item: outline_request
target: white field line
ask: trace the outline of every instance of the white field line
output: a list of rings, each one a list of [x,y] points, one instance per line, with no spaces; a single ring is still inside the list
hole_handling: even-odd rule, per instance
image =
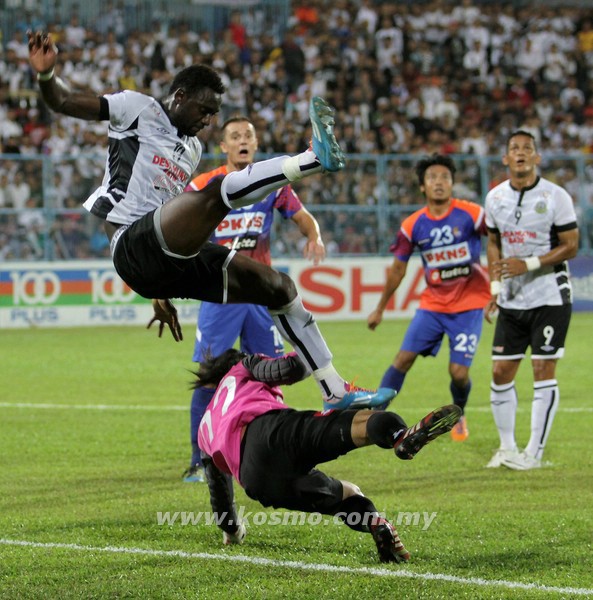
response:
[[[69,404],[47,403],[22,403],[0,402],[0,408],[21,408],[44,409],[88,410],[127,410],[150,411],[188,411],[189,405],[184,406],[176,405],[128,405],[106,404]],[[589,413],[593,412],[593,407],[565,407],[561,405],[557,408],[559,412],[574,413]],[[490,406],[480,406],[476,407],[470,406],[467,412],[491,412]],[[531,411],[531,405],[529,404],[523,408],[519,406],[516,411],[520,413]],[[412,406],[419,411],[430,411],[435,407],[424,407]],[[407,409],[412,408],[411,404]]]
[[[140,405],[88,404],[68,404],[46,403],[20,403],[0,402],[0,408],[21,408],[44,409],[79,410],[96,410],[103,411],[116,410],[161,411],[189,411],[189,404],[185,406],[171,405]]]
[[[129,547],[119,547],[109,546],[101,547],[64,543],[48,543],[0,538],[0,545],[34,548],[69,550],[84,552],[93,552],[182,558],[204,560],[216,560],[270,567],[322,572],[343,573],[368,576],[416,579],[430,581],[438,581],[483,587],[498,587],[517,590],[539,591],[548,593],[567,594],[575,596],[593,596],[593,589],[549,586],[535,583],[526,583],[503,580],[493,580],[471,577],[461,577],[436,573],[417,573],[404,569],[391,570],[386,568],[352,567],[294,561],[279,560],[241,555],[198,553],[194,553],[177,550],[159,550]]]

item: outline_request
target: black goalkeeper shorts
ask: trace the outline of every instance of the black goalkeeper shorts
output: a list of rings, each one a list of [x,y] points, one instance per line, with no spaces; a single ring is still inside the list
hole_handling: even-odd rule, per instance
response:
[[[242,444],[240,475],[241,482],[248,496],[264,505],[287,509],[332,514],[342,500],[343,490],[341,482],[314,468],[317,464],[333,460],[355,448],[351,435],[352,421],[357,411],[350,410],[334,411],[325,414],[313,411],[297,411],[289,409],[268,412],[254,419],[247,427]]]

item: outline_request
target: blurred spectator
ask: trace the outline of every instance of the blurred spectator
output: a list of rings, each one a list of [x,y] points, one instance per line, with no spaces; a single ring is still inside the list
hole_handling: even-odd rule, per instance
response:
[[[43,236],[46,226],[46,220],[39,201],[33,197],[29,197],[25,204],[25,208],[18,213],[17,220],[18,226],[20,227],[33,255],[31,258],[41,258],[43,255],[43,248],[42,244]]]
[[[372,35],[374,34],[377,28],[378,16],[376,9],[375,9],[371,0],[362,0],[359,6],[355,17],[354,24],[356,26],[363,26],[367,34]]]
[[[582,89],[578,88],[576,77],[571,76],[566,83],[565,86],[560,93],[560,103],[563,110],[568,111],[575,101],[578,106],[583,106],[585,103],[585,95]]]
[[[9,182],[8,174],[4,172],[0,172],[0,208],[12,208],[11,198],[10,197],[7,190]]]
[[[7,204],[10,204],[13,208],[18,210],[23,209],[26,207],[31,196],[31,190],[29,184],[24,179],[23,173],[19,169],[13,176],[11,180],[6,187],[6,196]]]
[[[293,15],[287,26],[292,27],[296,26],[297,32],[301,34],[312,28],[319,22],[320,16],[316,6],[314,0],[297,0],[292,3],[293,9]]]
[[[462,154],[474,154],[480,156],[484,156],[488,154],[489,149],[486,141],[480,128],[476,126],[472,126],[466,134],[461,140],[459,149]]]
[[[240,49],[244,48],[246,41],[246,29],[242,22],[241,11],[235,10],[231,12],[230,18],[229,29],[231,33],[232,42]]]
[[[64,36],[63,40],[68,48],[77,48],[83,45],[87,36],[87,31],[80,23],[79,15],[77,13],[73,13],[70,18],[70,22],[64,27]]]
[[[288,75],[289,92],[295,92],[304,81],[305,73],[305,55],[295,36],[294,32],[289,30],[285,32],[284,39],[280,46],[284,60],[284,66]]]
[[[0,138],[5,142],[10,138],[21,137],[23,133],[23,129],[18,120],[18,114],[15,108],[8,107],[6,112],[3,118],[0,114]]]

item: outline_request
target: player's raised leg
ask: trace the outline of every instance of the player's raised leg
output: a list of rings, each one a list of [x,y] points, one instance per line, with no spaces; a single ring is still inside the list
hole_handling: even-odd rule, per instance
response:
[[[248,205],[262,199],[275,190],[290,183],[318,173],[339,171],[345,167],[345,157],[334,135],[334,110],[321,98],[315,97],[311,99],[309,112],[313,131],[311,149],[294,156],[283,156],[251,164],[248,168],[230,173],[224,179],[222,185],[222,197],[228,208],[237,208]]]

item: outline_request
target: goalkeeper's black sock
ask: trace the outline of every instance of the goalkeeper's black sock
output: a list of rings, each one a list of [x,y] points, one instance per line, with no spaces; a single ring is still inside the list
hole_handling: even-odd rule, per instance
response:
[[[389,449],[393,448],[397,440],[408,427],[403,420],[398,414],[391,412],[386,412],[378,411],[370,416],[367,422],[367,436],[372,443],[382,448]]]
[[[354,495],[345,499],[339,504],[335,514],[339,516],[345,524],[353,530],[368,533],[370,532],[370,528],[382,520],[375,506],[371,500],[364,496],[360,495]]]

